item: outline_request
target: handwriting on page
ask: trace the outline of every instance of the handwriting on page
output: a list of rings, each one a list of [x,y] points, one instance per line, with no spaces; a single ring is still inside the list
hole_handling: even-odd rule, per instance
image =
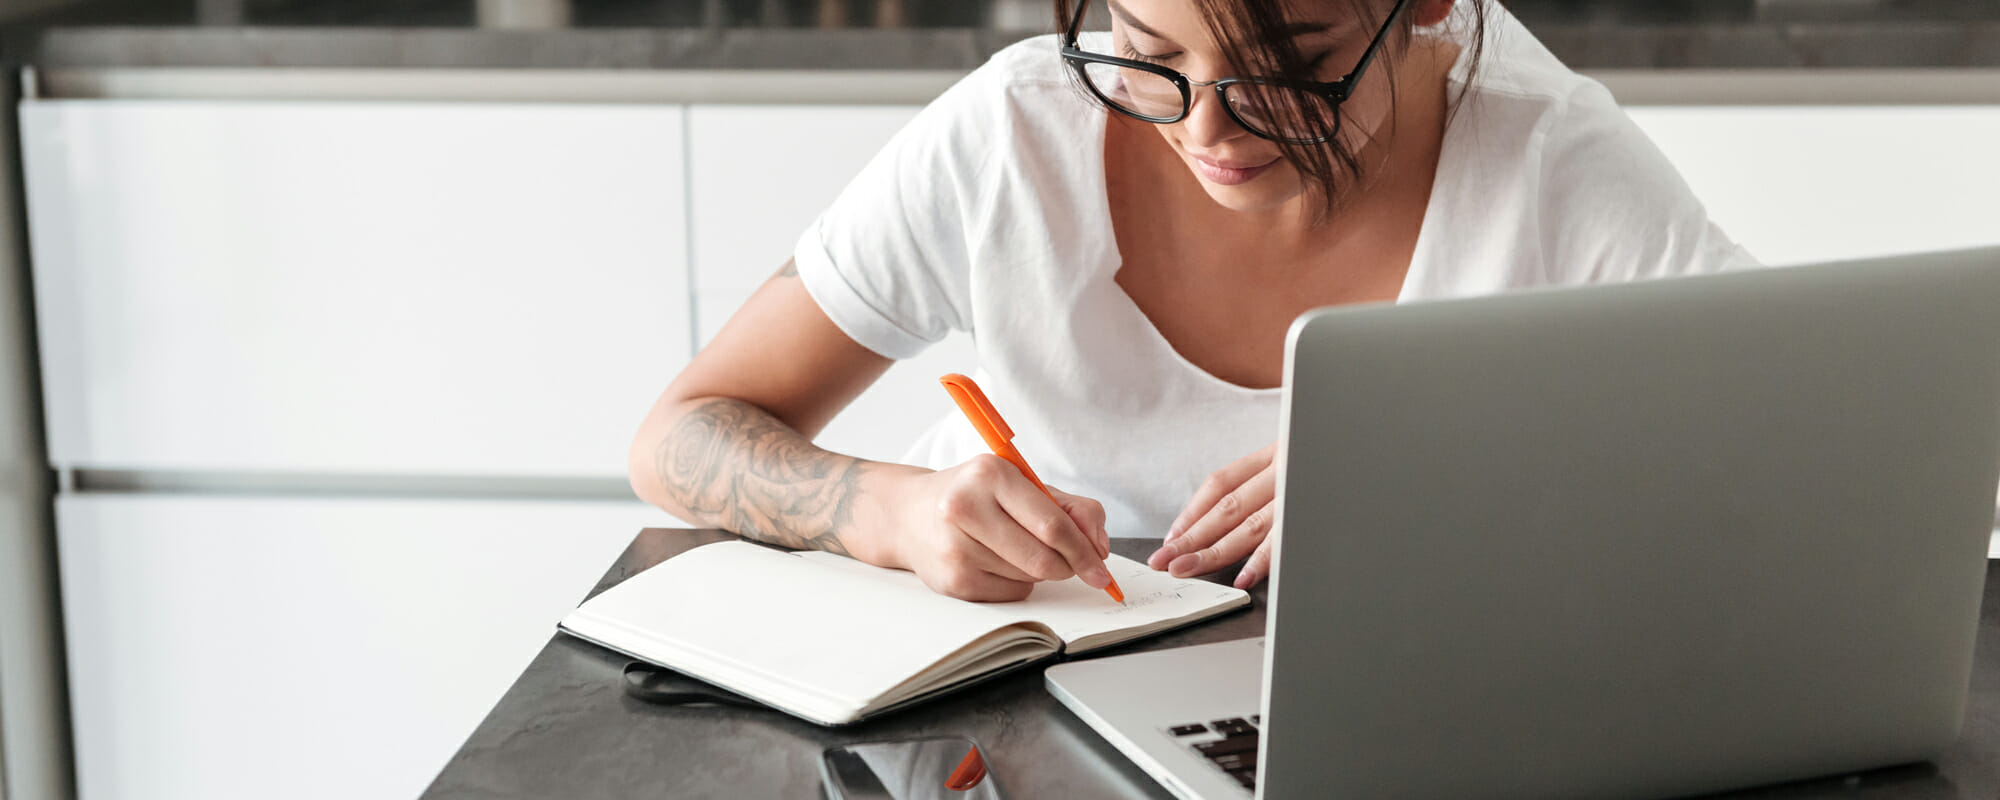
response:
[[[1166,603],[1200,603],[1213,602],[1228,591],[1221,587],[1197,581],[1175,580],[1163,585],[1156,580],[1135,581],[1133,586],[1127,590],[1125,603],[1121,606],[1114,606],[1097,610],[1100,615],[1116,615],[1133,613],[1151,606]]]
[[[1182,592],[1174,589],[1164,589],[1135,594],[1129,592],[1123,605],[1105,608],[1098,612],[1102,615],[1118,615],[1132,612],[1158,603],[1186,599]]]
[[[1037,586],[1029,599],[1010,604],[1025,618],[1034,619],[1050,624],[1064,637],[1088,635],[1180,617],[1226,602],[1237,590],[1196,580],[1173,577],[1126,558],[1115,555],[1105,561],[1123,587],[1126,599],[1122,605],[1111,601],[1101,592],[1076,579],[1043,583]]]

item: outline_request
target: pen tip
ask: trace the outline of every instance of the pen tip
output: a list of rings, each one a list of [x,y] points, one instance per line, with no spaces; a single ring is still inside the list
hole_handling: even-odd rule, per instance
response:
[[[1125,596],[1114,577],[1105,587],[1105,591],[1116,601],[1122,605],[1125,603]]]

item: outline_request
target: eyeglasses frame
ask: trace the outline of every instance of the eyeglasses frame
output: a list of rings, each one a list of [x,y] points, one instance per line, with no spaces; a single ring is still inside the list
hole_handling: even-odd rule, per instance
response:
[[[1182,73],[1162,65],[1083,50],[1078,47],[1081,22],[1090,0],[1078,0],[1077,7],[1063,35],[1060,55],[1091,93],[1112,109],[1131,117],[1156,124],[1171,124],[1183,120],[1192,112],[1193,88],[1213,86],[1220,105],[1233,121],[1248,132],[1268,140],[1305,145],[1326,143],[1338,137],[1341,117],[1339,107],[1350,98],[1356,84],[1372,61],[1409,0],[1399,0],[1352,71],[1336,81],[1322,82],[1273,77],[1227,77],[1209,81],[1194,82]],[[1246,122],[1227,101],[1228,87],[1243,84],[1298,90],[1326,101],[1333,109],[1333,129],[1323,136],[1307,139],[1298,139],[1274,135]],[[1174,83],[1182,98],[1182,109],[1177,115],[1165,117],[1143,115],[1125,108],[1106,97],[1086,73],[1087,65],[1094,63],[1139,70],[1157,75]]]

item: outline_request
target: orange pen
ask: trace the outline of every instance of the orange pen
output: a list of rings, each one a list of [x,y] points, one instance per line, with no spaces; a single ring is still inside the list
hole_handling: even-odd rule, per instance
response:
[[[1039,489],[1053,501],[1053,496],[1011,442],[1014,434],[974,381],[966,376],[954,373],[939,378],[942,384],[994,453],[1010,462]],[[1104,590],[1118,603],[1125,603],[1122,591],[1113,575]]]
[[[965,756],[946,780],[945,787],[953,791],[968,791],[976,786],[986,777],[987,768],[975,745]]]

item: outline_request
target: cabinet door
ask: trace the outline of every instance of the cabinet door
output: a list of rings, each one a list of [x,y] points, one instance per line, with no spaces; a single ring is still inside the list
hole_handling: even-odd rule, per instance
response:
[[[691,228],[698,344],[707,342],[742,302],[789,258],[800,235],[890,137],[915,115],[917,106],[694,106],[689,109]],[[971,373],[976,367],[976,352],[968,336],[954,335],[917,357],[898,363],[827,427],[815,442],[829,449],[879,461],[902,457],[914,437],[953,408],[936,379],[947,372]]]
[[[689,353],[682,111],[679,107],[236,101],[57,100],[24,102],[21,115],[51,457],[58,466],[180,470],[623,477],[629,438],[653,398]]]
[[[1788,265],[1921,251],[2000,245],[2000,148],[2000,106],[1942,107],[1647,107],[1628,109],[1632,117],[1664,151],[1722,227],[1767,265]]]
[[[665,515],[635,503],[293,499],[234,496],[64,495],[56,507],[79,796],[93,800],[136,798],[171,800],[409,798],[422,791],[641,526],[670,524]]]

